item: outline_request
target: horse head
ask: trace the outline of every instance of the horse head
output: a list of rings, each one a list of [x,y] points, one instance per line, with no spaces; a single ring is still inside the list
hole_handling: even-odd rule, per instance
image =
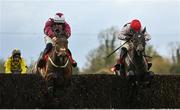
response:
[[[68,41],[66,37],[64,36],[59,36],[61,37],[57,37],[57,41],[56,41],[54,46],[52,60],[54,63],[55,64],[60,67],[62,67],[66,65],[69,59],[68,58],[67,52],[68,46]]]
[[[136,51],[138,55],[142,55],[142,54],[145,50],[145,46],[146,44],[145,39],[145,35],[144,34],[146,30],[146,28],[144,28],[142,32],[138,32],[133,35],[133,37],[131,41],[132,41],[134,50]]]

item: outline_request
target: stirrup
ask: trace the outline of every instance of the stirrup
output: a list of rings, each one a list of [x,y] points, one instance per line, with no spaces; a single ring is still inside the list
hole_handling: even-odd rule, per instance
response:
[[[126,73],[125,66],[122,64],[120,64],[120,68],[119,71],[121,76],[126,77]]]
[[[74,68],[77,67],[77,62],[75,61],[73,61],[72,65]]]

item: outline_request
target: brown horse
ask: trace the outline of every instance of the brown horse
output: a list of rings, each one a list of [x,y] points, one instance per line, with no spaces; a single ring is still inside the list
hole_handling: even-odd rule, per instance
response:
[[[53,92],[57,83],[57,82],[62,86],[67,82],[69,83],[71,79],[72,75],[72,66],[71,64],[67,53],[68,49],[68,41],[66,37],[62,35],[58,37],[57,36],[57,40],[54,44],[52,51],[48,54],[48,58],[46,63],[44,67],[45,68],[38,68],[36,69],[38,74],[42,75],[42,77],[46,80],[47,84],[48,91]]]

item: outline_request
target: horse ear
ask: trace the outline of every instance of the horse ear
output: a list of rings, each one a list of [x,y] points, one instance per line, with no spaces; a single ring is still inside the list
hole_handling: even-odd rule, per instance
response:
[[[146,27],[144,27],[144,29],[142,31],[143,35],[146,31]]]

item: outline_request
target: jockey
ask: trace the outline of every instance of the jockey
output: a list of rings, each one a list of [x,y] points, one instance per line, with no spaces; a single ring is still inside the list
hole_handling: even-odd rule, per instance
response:
[[[42,68],[44,64],[46,61],[46,60],[45,56],[48,55],[48,54],[51,50],[53,46],[53,43],[56,42],[57,39],[55,33],[58,32],[64,31],[65,35],[66,35],[67,39],[71,36],[71,29],[69,25],[65,20],[64,14],[60,13],[56,13],[54,17],[55,18],[49,18],[49,20],[45,23],[44,32],[46,36],[45,37],[46,48],[44,50],[41,56],[40,57],[39,61],[37,62],[37,66]],[[68,56],[73,67],[76,67],[77,65],[76,61],[73,58],[71,53],[69,49],[67,50]]]
[[[12,52],[12,56],[7,59],[7,62],[6,60],[4,67],[5,65],[5,73],[7,74],[14,73],[18,73],[25,74],[27,71],[27,67],[25,61],[21,56],[21,53],[19,49],[14,49]]]
[[[135,19],[133,20],[129,23],[125,24],[119,34],[118,38],[121,40],[122,40],[126,41],[130,39],[134,34],[135,33],[140,31],[140,32],[144,29],[141,26],[141,22],[139,20]],[[114,67],[111,68],[111,72],[112,71],[120,70],[120,74],[126,75],[125,70],[124,60],[128,51],[130,47],[131,46],[129,42],[128,42],[121,48],[120,55],[119,60],[118,58],[116,65],[115,63]],[[145,40],[148,41],[152,38],[150,36],[146,31],[145,33]],[[150,62],[148,62],[148,68],[149,70],[152,65],[152,63]]]

